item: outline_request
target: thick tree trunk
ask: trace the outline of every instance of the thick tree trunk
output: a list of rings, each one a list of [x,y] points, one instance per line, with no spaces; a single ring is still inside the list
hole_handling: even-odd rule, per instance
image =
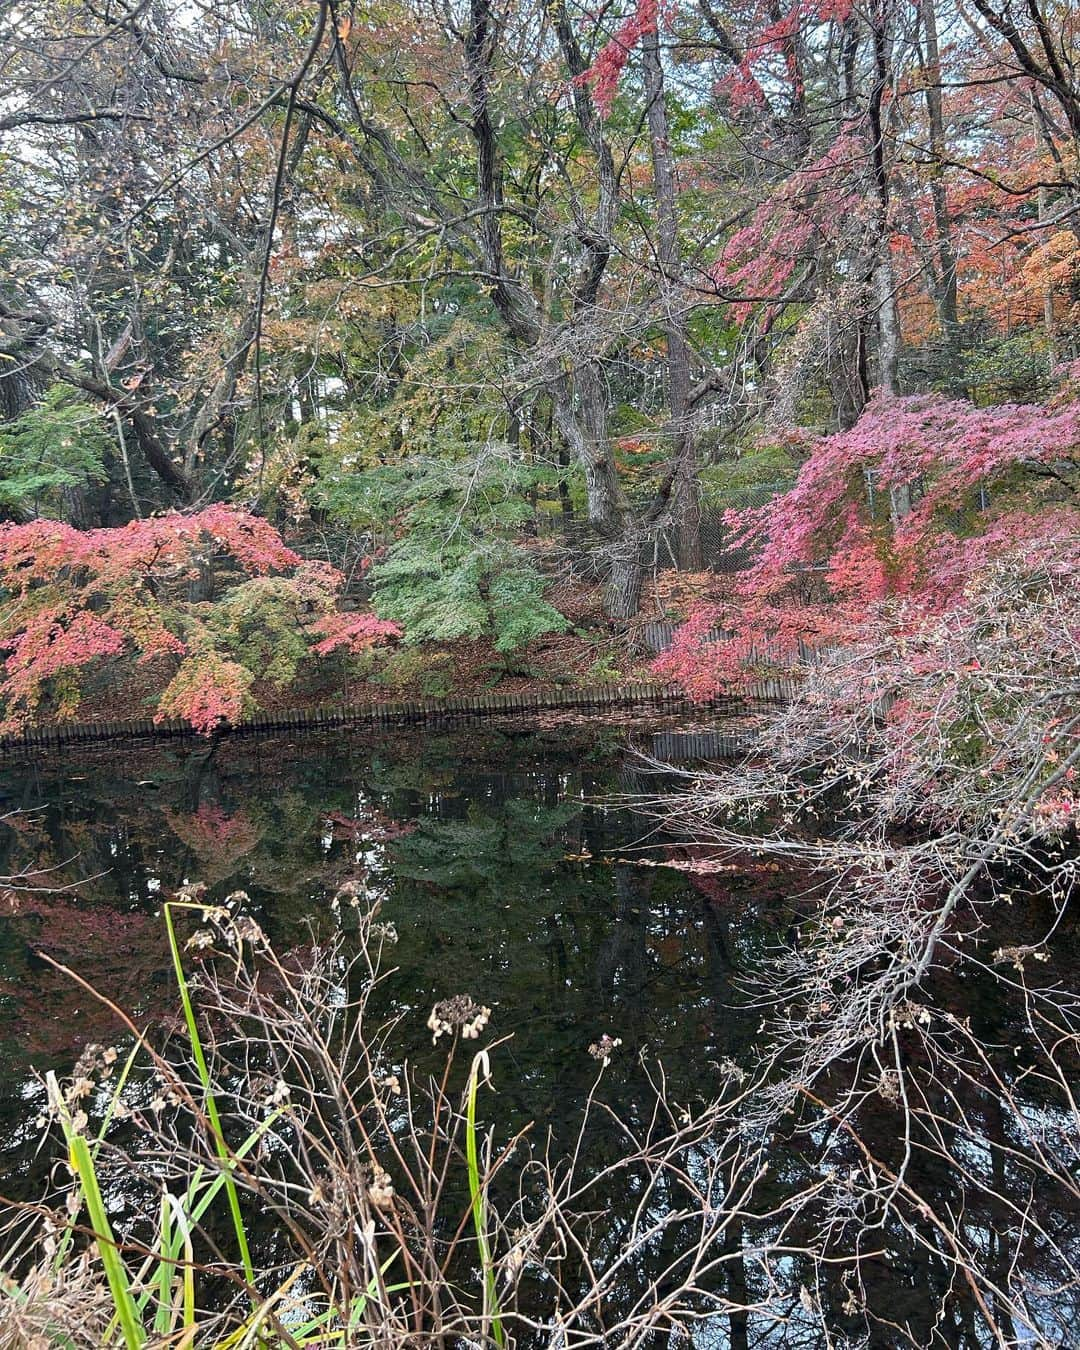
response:
[[[226,356],[223,352],[218,378],[198,407],[185,440],[183,458],[183,473],[189,481],[196,477],[200,455],[206,442],[228,415],[239,381],[247,366],[260,318],[253,295],[247,298],[245,311],[234,337],[232,349]]]
[[[498,31],[489,0],[469,0],[470,25],[463,39],[472,117],[470,129],[476,146],[477,202],[482,209],[477,225],[477,239],[492,300],[511,338],[533,353],[551,394],[555,429],[585,477],[588,521],[611,549],[627,536],[628,510],[618,478],[608,430],[606,389],[597,355],[587,348],[570,353],[571,371],[564,368],[565,352],[557,359],[541,348],[546,328],[532,293],[506,263],[502,230],[503,185],[502,168],[491,109],[491,78]],[[596,158],[597,203],[588,231],[582,231],[585,253],[572,289],[579,330],[586,332],[594,315],[599,288],[610,257],[610,237],[620,205],[613,157],[592,99],[578,79],[588,68],[565,6],[556,3],[552,11],[556,33],[575,80],[572,89],[573,108],[582,131]],[[607,591],[607,611],[611,618],[624,618],[636,612],[641,583],[632,566],[615,561]]]
[[[895,280],[890,247],[890,190],[883,113],[883,99],[890,80],[889,0],[877,0],[873,11],[872,25],[876,78],[868,108],[872,140],[872,159],[877,215],[871,280],[878,327],[878,386],[883,393],[895,398],[900,393],[899,362],[901,334]],[[911,510],[911,484],[892,484],[890,488],[890,514],[894,528]]]
[[[867,395],[865,372],[866,319],[863,310],[863,302],[861,298],[846,312],[842,311],[833,331],[829,333],[828,349],[833,355],[827,367],[827,379],[835,410],[836,425],[839,430],[846,430],[853,426],[865,406]]]
[[[889,245],[887,236],[879,241],[879,253],[873,269],[873,291],[878,320],[878,384],[882,391],[893,397],[899,393],[900,326],[895,290],[895,278],[889,254]]]
[[[620,542],[614,547],[605,587],[605,612],[608,618],[617,621],[631,620],[639,611],[644,572],[639,541],[630,538]]]
[[[602,539],[601,554],[606,560],[607,570],[604,592],[604,608],[607,618],[621,622],[634,617],[638,611],[643,580],[642,545],[645,533],[635,522],[620,484],[607,430],[606,391],[598,365],[591,362],[578,371],[571,385],[570,377],[558,381],[553,390],[554,421],[561,438],[584,472],[589,523]]]
[[[77,485],[68,485],[61,490],[62,511],[63,519],[77,530],[87,530],[100,523],[91,507],[85,488]]]
[[[598,366],[590,361],[572,377],[564,377],[556,382],[552,390],[555,425],[564,443],[581,468],[585,479],[588,522],[606,540],[619,539],[624,531],[626,506],[607,432],[606,393]]]
[[[1048,364],[1052,371],[1057,362],[1057,340],[1054,302],[1055,296],[1053,284],[1048,280],[1043,288],[1043,320],[1048,352]],[[1030,94],[1032,118],[1032,128],[1037,142],[1049,156],[1053,158],[1053,144],[1047,132],[1045,118],[1041,114],[1037,91],[1033,88]],[[1050,215],[1049,192],[1045,184],[1041,183],[1038,190],[1037,201],[1038,219],[1040,224],[1048,220]]]

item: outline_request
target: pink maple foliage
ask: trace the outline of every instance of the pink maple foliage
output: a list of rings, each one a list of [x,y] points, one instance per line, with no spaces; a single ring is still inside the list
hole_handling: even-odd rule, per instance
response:
[[[0,566],[6,585],[15,580],[26,584],[53,578],[57,568],[89,567],[100,585],[127,583],[137,573],[159,574],[173,567],[191,567],[202,552],[230,553],[251,576],[286,570],[301,564],[303,560],[285,545],[277,531],[266,521],[238,509],[220,503],[191,514],[172,512],[116,527],[81,531],[61,522],[41,518],[24,525],[8,524],[0,527]]]
[[[794,0],[787,10],[780,11],[764,3],[752,6],[747,18],[748,34],[744,55],[719,83],[719,90],[728,95],[737,108],[765,103],[765,94],[762,81],[770,82],[772,73],[768,68],[770,57],[779,56],[790,86],[801,95],[801,78],[793,54],[793,42],[804,30],[821,25],[843,24],[853,11],[853,0]],[[609,114],[622,75],[630,56],[645,35],[656,33],[662,12],[670,20],[668,7],[662,7],[658,0],[635,0],[633,11],[621,21],[612,36],[603,46],[590,68],[577,81],[591,86],[596,104],[604,118]]]
[[[779,301],[801,265],[810,263],[824,247],[835,246],[846,231],[865,214],[864,189],[865,143],[855,127],[848,125],[825,152],[784,179],[754,211],[747,224],[730,236],[710,270],[712,281],[724,295],[735,292],[747,297],[731,302],[732,318],[743,324],[758,304]]]
[[[312,627],[312,632],[322,639],[311,648],[316,655],[325,656],[344,647],[351,654],[359,654],[389,639],[401,637],[402,629],[394,622],[380,619],[372,613],[349,613],[331,612],[318,619]]]
[[[970,592],[1008,558],[1050,578],[1065,576],[1080,564],[1080,513],[1067,502],[1046,501],[1035,488],[1045,480],[1055,482],[1080,448],[1080,402],[1070,395],[1046,406],[1008,404],[985,408],[937,396],[874,399],[852,429],[806,442],[807,455],[794,486],[762,507],[727,513],[733,544],[756,552],[754,564],[739,577],[731,602],[694,611],[653,667],[656,674],[682,683],[693,697],[706,699],[763,666],[795,666],[813,650],[865,641],[876,630],[918,629],[928,621],[962,609]],[[889,511],[890,495],[899,489],[914,500],[909,509]],[[880,508],[870,512],[868,473]],[[975,509],[987,492],[991,509]]]
[[[815,34],[813,30],[848,21],[854,7],[853,0],[795,0],[785,9],[761,0],[741,15],[745,31],[745,48],[741,58],[718,82],[716,91],[729,98],[734,109],[738,110],[766,103],[766,87],[777,88],[778,78],[783,77],[791,93],[801,97],[804,92],[801,73],[795,55],[795,42],[824,41],[824,35]]]
[[[15,729],[37,714],[47,693],[57,716],[70,718],[78,711],[84,674],[105,659],[132,658],[139,662],[170,661],[174,667],[157,704],[157,717],[181,716],[202,732],[238,718],[251,702],[250,688],[259,672],[245,667],[230,646],[228,623],[215,623],[214,589],[203,584],[221,573],[226,589],[248,584],[251,605],[286,598],[301,637],[316,658],[341,646],[357,652],[400,632],[369,615],[339,615],[336,608],[345,577],[329,564],[305,560],[288,546],[268,521],[221,503],[193,513],[168,513],[118,527],[81,531],[61,522],[44,519],[0,526],[0,583],[5,601],[0,614],[0,694],[4,727]],[[272,595],[262,578],[281,578]],[[219,563],[232,559],[223,574]]]
[[[15,694],[29,692],[33,683],[53,676],[65,669],[80,666],[98,658],[118,655],[125,647],[125,636],[118,629],[87,612],[75,613],[66,627],[46,610],[32,618],[12,641],[6,663],[8,688]]]
[[[202,734],[208,734],[219,726],[237,722],[250,705],[249,691],[254,680],[254,674],[238,663],[211,651],[202,651],[194,654],[185,660],[160,697],[154,721],[161,722],[171,717],[183,718]]]

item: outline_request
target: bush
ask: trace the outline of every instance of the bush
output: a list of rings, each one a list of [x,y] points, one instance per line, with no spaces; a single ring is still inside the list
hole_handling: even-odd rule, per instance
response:
[[[496,652],[509,654],[545,633],[566,631],[569,621],[544,600],[545,580],[519,548],[467,539],[446,542],[425,534],[415,534],[393,546],[384,561],[372,568],[373,602],[378,615],[403,627],[407,643],[451,641],[462,638],[491,638]]]
[[[345,578],[328,564],[307,562],[292,551],[266,521],[221,504],[190,515],[175,513],[133,522],[123,528],[80,531],[56,521],[0,526],[0,584],[10,601],[0,622],[0,651],[6,652],[0,684],[4,728],[18,729],[50,701],[59,717],[76,716],[85,672],[107,660],[164,658],[173,664],[173,677],[159,697],[156,717],[179,716],[203,732],[236,720],[251,706],[250,689],[257,678],[287,684],[304,658],[343,649],[358,654],[400,633],[396,625],[368,614],[341,614],[336,607]],[[214,583],[225,580],[222,596],[213,595]]]
[[[404,647],[384,657],[373,677],[376,682],[400,693],[404,693],[417,690],[427,697],[447,697],[454,687],[454,661],[449,653],[427,648]]]
[[[70,1175],[60,1212],[32,1210],[21,1273],[0,1272],[0,1341],[91,1350],[113,1343],[129,1350],[232,1350],[255,1345],[281,1350],[362,1350],[427,1343],[509,1346],[540,1323],[554,1322],[593,1341],[602,1327],[622,1345],[655,1334],[672,1319],[703,1315],[694,1281],[721,1267],[720,1215],[710,1209],[719,1163],[701,1151],[717,1116],[713,1106],[673,1116],[657,1079],[651,1124],[635,1123],[632,1137],[595,1177],[581,1162],[525,1149],[521,1134],[500,1144],[480,1122],[481,1102],[490,1103],[495,1046],[481,1046],[491,1012],[464,992],[437,999],[426,1024],[446,1054],[436,1078],[412,1076],[394,1041],[395,1026],[376,1006],[383,955],[397,938],[361,885],[349,885],[334,900],[344,930],[287,959],[278,958],[237,892],[224,908],[204,902],[201,887],[189,887],[163,910],[180,998],[182,1037],[157,1047],[125,1017],[134,1045],[123,1058],[113,1048],[89,1047],[71,1081],[49,1080],[51,1110]],[[684,1233],[686,1212],[701,1224],[695,1275],[598,1317],[639,1258],[665,1235]],[[645,1239],[628,1239],[625,1256],[608,1271],[566,1258],[586,1245],[612,1182],[658,1213]],[[117,1186],[139,1206],[138,1223],[124,1230],[113,1220],[110,1197]],[[255,1213],[283,1238],[258,1249],[249,1228]],[[605,1035],[590,1049],[602,1072],[619,1043]],[[198,980],[189,976],[183,951],[196,952]],[[603,1112],[589,1097],[582,1126]]]

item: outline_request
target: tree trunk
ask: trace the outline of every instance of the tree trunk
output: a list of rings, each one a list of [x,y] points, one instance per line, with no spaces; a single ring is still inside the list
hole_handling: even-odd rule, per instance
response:
[[[85,488],[79,485],[68,485],[61,490],[62,515],[66,523],[79,530],[88,530],[99,523],[90,506]]]
[[[889,244],[887,236],[878,241],[879,255],[874,265],[873,276],[874,299],[878,318],[878,384],[881,390],[891,396],[899,394],[899,372],[900,326],[895,291],[895,280],[889,252]]]
[[[842,309],[828,337],[828,351],[833,354],[826,367],[826,375],[835,411],[836,426],[840,430],[848,430],[854,425],[866,404],[865,363],[866,320],[863,311],[864,301],[861,296],[846,312]]]
[[[691,356],[684,311],[678,293],[681,254],[678,237],[674,161],[671,147],[658,26],[642,38],[648,124],[657,215],[656,248],[659,270],[659,290],[665,313],[664,323],[667,343],[668,398],[670,411],[673,466],[670,513],[676,527],[679,568],[699,571],[702,565],[696,443],[688,423],[691,387]]]
[[[891,258],[889,209],[890,205],[889,175],[883,117],[883,97],[889,83],[889,0],[878,0],[873,10],[872,25],[876,77],[868,108],[872,139],[872,159],[877,215],[871,280],[878,325],[878,383],[880,390],[892,398],[900,393],[899,372],[900,328],[895,279]],[[890,514],[894,529],[911,510],[911,484],[892,484],[890,488]]]
[[[1043,297],[1043,320],[1048,352],[1048,366],[1052,372],[1057,361],[1056,327],[1054,305],[1054,286],[1049,280],[1044,284]],[[1037,92],[1033,88],[1030,94],[1033,130],[1036,140],[1049,155],[1053,155],[1053,146],[1047,131],[1044,119],[1041,115]],[[1037,198],[1038,220],[1040,224],[1049,219],[1049,192],[1045,184],[1040,183]]]
[[[921,16],[925,37],[924,77],[931,153],[934,161],[931,166],[930,190],[936,234],[937,269],[935,302],[945,348],[948,373],[951,377],[958,373],[959,357],[959,336],[957,266],[944,178],[946,151],[941,83],[941,67],[936,19],[935,0],[921,0]]]
[[[571,522],[574,516],[573,505],[566,474],[570,466],[569,456],[564,447],[560,447],[558,453],[557,460],[560,470],[557,487],[561,514],[565,524]]]
[[[476,146],[477,202],[482,210],[477,226],[477,239],[492,300],[512,339],[533,352],[552,397],[554,423],[565,446],[582,469],[585,478],[588,521],[611,549],[627,537],[628,509],[618,477],[608,432],[607,401],[602,369],[594,349],[570,353],[571,370],[564,365],[566,353],[550,356],[538,348],[544,337],[544,324],[532,293],[505,262],[502,232],[503,179],[501,162],[491,110],[491,78],[498,31],[489,0],[469,0],[470,25],[463,39],[472,117],[470,128]],[[571,93],[577,121],[596,157],[597,202],[579,271],[573,287],[576,320],[585,332],[596,310],[598,291],[610,257],[610,237],[620,205],[614,161],[592,98],[577,79],[588,68],[564,5],[555,4],[551,12],[559,42],[575,79]],[[641,583],[640,565],[634,566],[615,561],[606,591],[608,617],[625,618],[636,612]]]
[[[259,320],[253,296],[247,300],[247,307],[236,332],[231,352],[222,351],[218,377],[199,405],[185,439],[183,454],[183,473],[189,481],[196,479],[201,454],[207,441],[227,416],[241,377],[246,369],[253,346]]]
[[[637,540],[631,538],[619,542],[613,549],[605,587],[605,614],[612,620],[625,621],[633,618],[639,612],[641,591],[644,578],[644,569],[641,558],[641,546]]]
[[[878,0],[873,12],[872,25],[876,78],[870,97],[868,109],[872,143],[872,166],[876,205],[876,227],[874,235],[871,283],[878,322],[879,347],[878,354],[878,384],[885,393],[894,396],[899,392],[899,365],[900,329],[895,282],[890,253],[889,222],[890,191],[883,116],[883,98],[889,82],[888,0]]]
[[[581,467],[585,477],[588,521],[604,539],[613,541],[623,536],[626,503],[618,477],[607,431],[606,393],[599,367],[595,362],[586,362],[571,379],[569,375],[557,381],[552,391],[555,424],[564,443]]]

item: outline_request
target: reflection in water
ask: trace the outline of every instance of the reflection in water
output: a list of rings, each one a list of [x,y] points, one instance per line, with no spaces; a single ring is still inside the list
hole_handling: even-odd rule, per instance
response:
[[[662,1059],[671,1102],[710,1102],[751,1066],[759,1015],[744,1003],[743,978],[797,928],[803,879],[753,868],[701,875],[636,864],[643,822],[601,804],[605,794],[630,789],[639,771],[624,746],[561,732],[547,736],[475,731],[442,738],[420,733],[156,751],[142,762],[98,756],[76,765],[8,768],[0,782],[11,814],[0,831],[0,873],[30,872],[39,890],[9,893],[0,930],[0,995],[2,1002],[0,1133],[7,1196],[35,1198],[47,1191],[50,1156],[33,1151],[42,1093],[34,1070],[69,1068],[83,1043],[117,1038],[110,1014],[43,958],[74,968],[145,1024],[173,1016],[174,1000],[158,913],[162,897],[190,881],[207,881],[216,899],[242,888],[278,951],[299,948],[336,922],[331,900],[343,882],[358,878],[385,898],[382,916],[397,928],[396,967],[381,991],[388,1012],[400,1014],[404,1048],[420,1070],[437,1063],[424,1022],[435,1001],[465,990],[493,1009],[492,1032],[512,1038],[497,1051],[498,1127],[507,1137],[530,1121],[570,1141],[598,1069],[587,1048],[604,1033],[622,1040],[602,1089],[625,1121],[640,1128],[652,1100],[646,1065]],[[1026,1284],[1030,1330],[996,1316],[1008,1343],[1075,1344],[1076,1291],[1057,1256],[1076,1201],[1022,1163],[1019,1112],[1031,1130],[1076,1154],[1063,1104],[1013,1052],[1020,1020],[1000,983],[963,981],[948,993],[958,1017],[969,1019],[1010,1093],[984,1091],[977,1075],[926,1084],[928,1120],[949,1136],[933,1151],[900,1139],[887,1085],[864,1096],[855,1139],[836,1125],[764,1141],[767,1166],[751,1215],[726,1225],[708,1294],[746,1311],[721,1311],[692,1330],[696,1344],[713,1346],[857,1344],[972,1347],[995,1343],[932,1213],[880,1225],[864,1186],[852,1186],[848,1221],[837,1225],[835,1195],[859,1169],[897,1176],[957,1222],[1004,1290]],[[688,1231],[668,1225],[660,1243],[629,1264],[615,1301],[638,1298],[660,1271],[675,1269]],[[635,1217],[623,1190],[610,1195],[596,1235],[596,1260],[613,1260]],[[793,1228],[788,1198],[817,1189],[830,1195],[828,1232],[814,1231],[815,1206],[801,1206]],[[598,1170],[624,1145],[615,1131],[596,1128],[585,1141]],[[724,1195],[724,1168],[705,1144],[696,1164]],[[683,738],[687,755],[716,750],[708,735]],[[671,856],[674,843],[652,837],[651,858]],[[679,753],[679,737],[665,731],[664,753]],[[654,1344],[678,1343],[669,1327]]]

